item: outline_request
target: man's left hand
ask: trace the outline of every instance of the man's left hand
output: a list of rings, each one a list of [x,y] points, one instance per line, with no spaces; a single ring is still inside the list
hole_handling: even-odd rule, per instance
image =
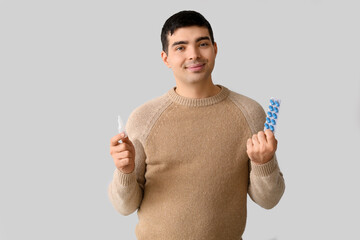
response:
[[[260,131],[247,140],[247,153],[250,159],[254,162],[258,164],[263,164],[269,162],[273,157],[277,148],[277,141],[272,131],[268,129],[266,129],[264,133],[264,131]]]

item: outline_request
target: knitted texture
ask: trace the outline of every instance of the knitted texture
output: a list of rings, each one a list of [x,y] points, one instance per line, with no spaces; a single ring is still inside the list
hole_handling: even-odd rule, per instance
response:
[[[221,85],[217,85],[222,89],[219,93],[211,97],[199,99],[186,98],[177,94],[174,87],[164,94],[138,107],[130,115],[125,128],[135,147],[135,171],[127,175],[115,169],[113,179],[109,186],[109,198],[115,209],[123,215],[128,215],[137,210],[139,221],[135,230],[138,240],[163,240],[194,239],[198,240],[241,239],[246,223],[246,212],[247,193],[254,202],[267,209],[274,207],[279,201],[285,189],[284,180],[275,155],[271,161],[261,165],[252,163],[246,152],[246,142],[253,134],[263,130],[266,115],[261,105],[249,97],[236,93]]]

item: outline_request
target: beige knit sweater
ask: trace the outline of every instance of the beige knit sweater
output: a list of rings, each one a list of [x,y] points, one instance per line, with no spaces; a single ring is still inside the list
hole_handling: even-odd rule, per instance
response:
[[[275,156],[270,162],[259,166],[251,162],[246,152],[246,140],[254,134],[263,129],[266,115],[260,104],[250,98],[232,91],[221,85],[216,85],[221,87],[221,91],[212,97],[197,99],[186,98],[177,94],[174,87],[165,94],[149,101],[134,110],[129,117],[126,126],[127,133],[136,148],[135,171],[126,175],[115,169],[108,191],[110,200],[115,209],[123,215],[128,215],[137,210],[139,221],[135,230],[138,240],[240,240],[246,224],[246,203],[248,194],[254,202],[267,209],[274,207],[280,199],[285,189],[284,180]]]

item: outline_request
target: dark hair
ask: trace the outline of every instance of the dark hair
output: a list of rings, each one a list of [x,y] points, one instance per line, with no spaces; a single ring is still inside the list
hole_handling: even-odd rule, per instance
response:
[[[212,43],[213,44],[214,44],[214,40],[213,33],[210,23],[204,18],[204,16],[199,13],[195,11],[189,10],[185,10],[177,13],[173,15],[169,18],[165,22],[161,32],[161,37],[162,47],[164,52],[168,53],[168,44],[169,44],[167,36],[170,31],[170,35],[172,35],[178,28],[192,26],[206,27],[208,29]]]

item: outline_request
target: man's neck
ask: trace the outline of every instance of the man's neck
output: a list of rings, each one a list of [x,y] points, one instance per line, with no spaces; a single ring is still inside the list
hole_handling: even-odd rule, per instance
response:
[[[178,83],[176,84],[176,88],[175,90],[177,94],[184,97],[197,99],[210,97],[215,95],[221,91],[221,87],[214,85],[211,80],[209,83],[204,83],[184,84]]]

